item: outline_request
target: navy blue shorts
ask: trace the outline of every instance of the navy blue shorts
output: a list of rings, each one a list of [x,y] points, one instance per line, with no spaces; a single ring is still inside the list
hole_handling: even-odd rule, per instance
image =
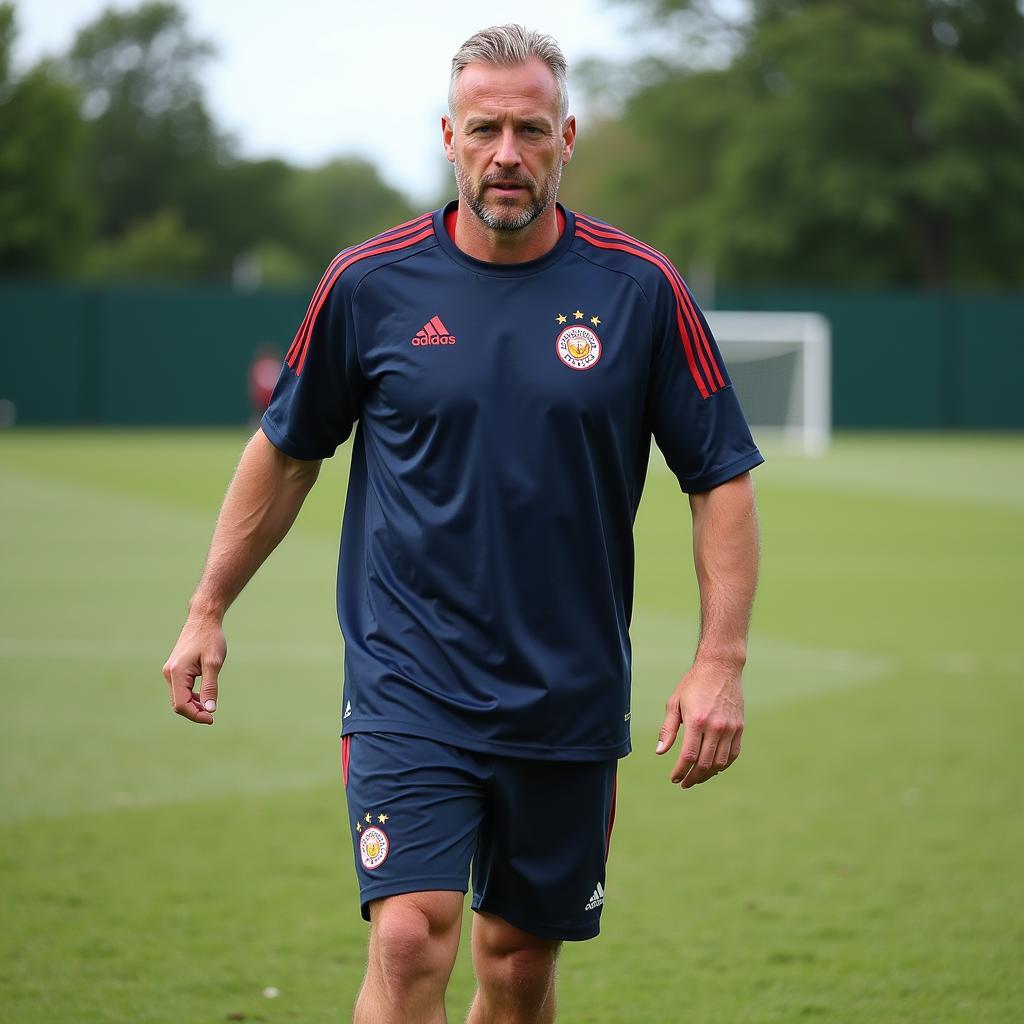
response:
[[[342,762],[363,917],[369,921],[369,901],[391,895],[425,891],[466,891],[472,862],[473,909],[495,914],[524,931],[546,938],[581,940],[597,936],[605,891],[605,867],[614,813],[617,762],[535,761],[477,753],[428,739],[392,733],[356,733],[342,738]]]

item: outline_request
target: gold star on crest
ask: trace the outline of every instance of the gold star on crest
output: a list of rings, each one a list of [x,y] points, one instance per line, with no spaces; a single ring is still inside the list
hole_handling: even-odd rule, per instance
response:
[[[573,314],[574,318],[577,320],[583,320],[584,314],[581,310],[577,309]]]
[[[385,823],[390,817],[386,813],[382,813],[377,816],[377,821],[381,824]]]
[[[355,828],[357,832],[358,833],[362,831],[362,826],[361,822],[357,821],[355,827]]]
[[[563,324],[567,322],[567,317],[559,312],[556,317],[556,322],[559,324]]]
[[[373,819],[372,820],[372,815],[369,811],[365,815],[365,821],[369,824],[371,824]]]
[[[599,317],[595,315],[596,316],[590,317],[590,321],[595,327],[599,325],[601,321]]]

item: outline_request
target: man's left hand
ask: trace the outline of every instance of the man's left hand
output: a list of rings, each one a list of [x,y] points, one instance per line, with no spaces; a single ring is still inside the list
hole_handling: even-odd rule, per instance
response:
[[[671,781],[686,789],[706,781],[731,765],[739,756],[744,720],[740,667],[718,663],[698,662],[687,673],[668,700],[656,750],[659,755],[672,749],[681,724],[685,727],[680,755],[671,774]]]

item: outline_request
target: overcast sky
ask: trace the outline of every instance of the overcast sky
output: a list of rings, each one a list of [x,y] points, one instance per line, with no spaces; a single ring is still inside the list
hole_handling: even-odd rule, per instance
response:
[[[286,0],[263,5],[246,0],[180,0],[194,33],[215,43],[219,52],[204,76],[208,101],[219,126],[234,134],[244,155],[254,157],[277,155],[299,164],[314,164],[339,153],[359,153],[374,160],[384,177],[418,201],[433,200],[449,172],[440,154],[439,118],[445,106],[450,59],[457,47],[479,27],[515,20],[556,36],[570,63],[589,56],[619,59],[635,54],[637,46],[628,5],[604,0],[521,0],[512,6],[486,0],[358,2],[315,0]],[[21,67],[43,55],[64,52],[78,29],[111,4],[102,0],[16,0],[19,30],[16,58]],[[585,132],[586,111],[573,101]],[[137,5],[130,2],[114,2],[119,9]]]

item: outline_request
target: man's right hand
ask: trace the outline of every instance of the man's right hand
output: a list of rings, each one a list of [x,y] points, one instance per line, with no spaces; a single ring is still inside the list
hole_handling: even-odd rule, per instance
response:
[[[174,712],[198,724],[213,725],[218,691],[218,674],[226,657],[227,647],[220,619],[216,617],[190,614],[175,646],[163,667],[163,675],[169,686],[171,702]],[[197,679],[202,679],[198,696],[195,689]]]
[[[189,615],[176,644],[163,669],[174,711],[198,724],[213,724],[216,706],[218,674],[227,654],[222,626],[224,615],[238,594],[290,528],[319,471],[322,462],[294,459],[273,445],[263,432],[258,429],[246,446],[221,508],[203,574],[189,605]],[[196,680],[201,678],[201,689],[196,693]]]

